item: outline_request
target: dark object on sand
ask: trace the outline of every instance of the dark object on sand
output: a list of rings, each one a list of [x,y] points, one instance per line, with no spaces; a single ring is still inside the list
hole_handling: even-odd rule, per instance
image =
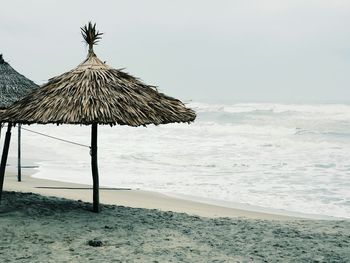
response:
[[[101,38],[102,34],[97,31],[94,25],[90,22],[87,26],[81,28],[83,37],[89,47],[87,58],[76,68],[59,76],[52,78],[45,84],[12,106],[0,115],[0,119],[9,123],[10,128],[12,123],[31,124],[35,123],[42,124],[76,124],[91,125],[91,162],[93,182],[93,211],[99,212],[99,185],[97,155],[97,132],[98,124],[112,125],[144,126],[150,124],[157,125],[178,122],[190,123],[195,120],[196,115],[194,111],[188,108],[180,101],[159,92],[154,86],[146,85],[138,79],[120,70],[115,69],[102,62],[94,53],[93,47]],[[5,143],[2,162],[5,167],[9,138]],[[0,178],[4,175],[1,169]]]
[[[101,247],[105,244],[100,240],[94,239],[93,240],[89,240],[88,243],[89,246],[96,247]]]
[[[0,54],[0,112],[12,105],[14,102],[18,101],[34,89],[38,88],[38,85],[24,76],[19,73],[9,65],[9,63],[4,60],[2,54]],[[18,128],[18,181],[21,181],[21,126],[19,123]],[[2,123],[0,125],[0,132],[1,134]]]

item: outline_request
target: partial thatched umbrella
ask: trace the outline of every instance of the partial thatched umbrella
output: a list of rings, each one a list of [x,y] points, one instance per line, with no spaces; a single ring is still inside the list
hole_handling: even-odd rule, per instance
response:
[[[54,123],[59,124],[77,124],[92,125],[91,136],[91,160],[93,183],[93,211],[99,212],[99,185],[97,159],[97,130],[98,124],[140,126],[151,124],[157,125],[178,122],[190,123],[195,120],[196,115],[194,111],[188,108],[180,101],[158,92],[154,86],[146,85],[138,79],[120,70],[114,69],[98,59],[93,50],[93,45],[97,43],[102,34],[97,31],[95,25],[90,24],[81,28],[83,37],[89,47],[88,55],[85,61],[72,70],[49,80],[49,82],[16,103],[0,115],[0,119],[12,123],[31,124],[35,123],[44,124]],[[1,181],[6,163],[6,152],[4,152],[1,165],[0,176]]]
[[[19,100],[29,93],[38,87],[34,82],[28,79],[19,73],[11,67],[8,63],[4,61],[2,54],[0,54],[0,112],[7,108],[15,102]],[[21,181],[21,127],[19,123],[18,128],[18,181]],[[1,131],[1,124],[0,129],[1,133]]]

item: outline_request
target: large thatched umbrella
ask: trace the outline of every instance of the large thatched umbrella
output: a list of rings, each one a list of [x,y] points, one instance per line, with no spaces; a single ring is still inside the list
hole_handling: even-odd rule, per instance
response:
[[[93,183],[93,211],[99,212],[99,185],[97,159],[97,124],[138,126],[152,124],[157,125],[178,122],[190,123],[195,120],[196,115],[194,111],[188,108],[180,101],[158,92],[155,87],[147,85],[136,78],[120,70],[114,69],[98,59],[93,50],[93,45],[97,43],[102,34],[95,29],[95,25],[89,24],[81,29],[84,38],[89,47],[87,59],[72,70],[54,78],[12,106],[0,115],[0,119],[10,123],[33,124],[33,123],[46,124],[52,123],[59,124],[77,124],[92,125],[91,136],[91,160]],[[4,147],[0,172],[0,179],[2,181],[6,163],[7,147]],[[5,146],[10,142],[5,139]]]
[[[21,99],[30,92],[38,87],[35,83],[19,73],[11,67],[8,63],[4,61],[2,54],[0,54],[0,112],[7,108],[15,102]],[[22,126],[18,125],[18,181],[21,181],[21,127]],[[0,133],[1,131],[1,124],[0,126]]]

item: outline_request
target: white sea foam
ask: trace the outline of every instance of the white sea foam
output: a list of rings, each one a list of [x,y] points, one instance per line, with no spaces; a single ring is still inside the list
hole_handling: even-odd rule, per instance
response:
[[[99,164],[101,185],[138,188],[163,192],[169,192],[242,203],[306,213],[329,215],[350,218],[350,158],[350,105],[327,104],[323,105],[251,104],[217,105],[192,102],[189,106],[197,110],[198,118],[194,124],[171,124],[157,127],[137,128],[116,126],[116,127],[99,127]],[[83,183],[91,183],[90,163],[89,149],[63,143],[23,131],[24,157],[34,159],[41,165],[36,177]],[[90,135],[90,128],[85,126],[39,126],[35,125],[27,128],[89,145]],[[10,155],[15,156],[16,139],[14,139]]]

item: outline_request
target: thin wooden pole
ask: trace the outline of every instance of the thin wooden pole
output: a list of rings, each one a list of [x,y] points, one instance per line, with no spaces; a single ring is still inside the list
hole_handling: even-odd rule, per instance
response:
[[[18,124],[18,182],[21,182],[21,124]]]
[[[97,123],[93,123],[95,124],[92,124],[91,137],[91,165],[92,169],[93,185],[93,212],[97,212],[97,214],[100,210],[99,201],[99,180],[98,171],[97,150]]]
[[[11,134],[12,123],[8,123],[8,126],[5,138],[3,150],[0,167],[0,203],[1,201],[1,197],[2,195],[4,178],[6,166],[8,154],[10,144]]]

